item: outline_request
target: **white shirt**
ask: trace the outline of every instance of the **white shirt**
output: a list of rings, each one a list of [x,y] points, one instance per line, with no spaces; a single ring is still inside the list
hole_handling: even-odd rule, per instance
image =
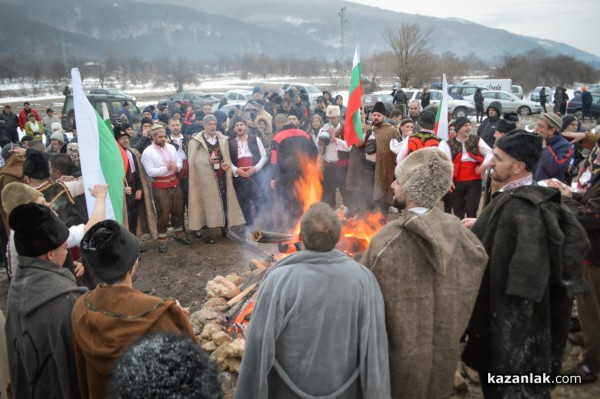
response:
[[[238,146],[238,159],[247,157],[252,159],[254,156],[250,150],[248,144],[248,135],[242,140],[240,140],[240,136],[236,137],[236,142]],[[264,166],[268,160],[266,151],[262,142],[258,137],[256,140],[261,158],[254,167],[258,173]],[[235,165],[231,165],[233,175],[238,177],[237,171],[238,169]]]
[[[336,138],[334,143],[333,140],[324,148],[322,156],[324,161],[330,163],[337,162],[339,159],[337,152],[339,151],[346,152],[350,152],[350,148],[344,140]],[[321,130],[328,131],[329,127],[333,127],[336,132],[341,128],[341,123],[334,127],[330,124],[325,124]]]
[[[479,139],[478,148],[480,153],[484,159],[483,165],[487,165],[485,162],[490,160],[492,155],[492,149],[486,144],[484,140]],[[462,143],[462,149],[461,162],[479,162],[468,154],[465,143],[466,142],[460,141],[457,136],[456,140]]]
[[[184,139],[183,135],[175,136],[171,135],[171,141],[178,145],[177,152],[177,153],[182,160],[186,160],[187,159],[187,155],[184,150],[183,147],[183,143]]]
[[[174,172],[167,170],[167,165],[168,161],[172,161],[176,162],[178,169],[182,169],[182,161],[173,145],[167,143],[163,148],[153,143],[145,149],[142,155],[141,161],[149,177],[161,177],[170,175]]]
[[[398,164],[403,160],[409,155],[408,138],[405,138],[400,144],[400,146],[396,160]],[[438,149],[439,149],[447,155],[449,160],[452,160],[451,153],[450,149],[448,145],[445,141],[441,140],[438,145]]]

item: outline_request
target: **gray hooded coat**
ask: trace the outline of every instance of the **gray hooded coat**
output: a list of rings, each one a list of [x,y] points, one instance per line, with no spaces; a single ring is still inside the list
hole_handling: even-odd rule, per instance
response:
[[[385,325],[383,297],[373,274],[340,251],[318,252],[305,250],[286,257],[273,267],[262,282],[246,338],[246,347],[236,391],[236,399],[287,398],[341,398],[345,399],[364,398],[390,398],[388,347]]]

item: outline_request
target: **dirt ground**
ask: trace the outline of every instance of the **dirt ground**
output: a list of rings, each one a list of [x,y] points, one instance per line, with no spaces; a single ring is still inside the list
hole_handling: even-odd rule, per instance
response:
[[[190,312],[198,311],[205,300],[205,286],[207,281],[218,275],[225,276],[230,273],[241,273],[247,271],[249,259],[260,257],[231,239],[221,236],[219,228],[209,232],[215,239],[215,244],[207,244],[202,240],[193,238],[194,244],[189,246],[170,240],[168,254],[159,254],[156,242],[146,239],[141,242],[143,252],[140,257],[138,273],[134,282],[134,287],[144,292],[161,297],[171,297],[179,300],[183,306],[190,306]],[[553,393],[552,398],[595,399],[600,397],[600,382],[589,385],[577,386],[571,385],[558,387]],[[580,349],[569,344],[564,364],[565,369],[572,367],[580,353]],[[482,398],[481,390],[477,385],[471,384],[468,390],[460,394],[454,394],[452,398]],[[6,315],[6,298],[9,281],[0,279],[0,308]],[[33,107],[40,110],[51,104],[57,109],[57,104],[52,102],[40,103],[32,102]],[[277,250],[275,245],[257,244],[267,252],[274,254]],[[535,118],[528,118],[522,123],[532,129],[535,125]],[[156,94],[155,98],[165,96]]]

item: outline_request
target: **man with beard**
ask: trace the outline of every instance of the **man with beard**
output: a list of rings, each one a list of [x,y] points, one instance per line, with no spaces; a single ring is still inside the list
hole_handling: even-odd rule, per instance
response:
[[[229,227],[244,224],[244,218],[234,190],[228,137],[217,131],[217,118],[213,115],[206,115],[203,120],[204,131],[193,136],[189,144],[190,183],[188,209],[188,219],[189,227],[197,238],[201,238],[205,229],[221,227],[221,233],[225,236]],[[215,241],[208,235],[204,241],[211,244]]]
[[[335,209],[336,207],[336,191],[339,189],[344,205],[349,206],[351,201],[350,194],[346,189],[346,177],[348,168],[350,147],[346,143],[344,139],[344,124],[339,122],[341,113],[339,106],[329,105],[327,108],[327,113],[328,123],[325,124],[318,136],[318,143],[319,151],[322,155],[323,167],[323,188],[322,201],[328,204]]]
[[[541,187],[534,183],[532,172],[542,153],[542,136],[521,130],[516,130],[497,140],[490,163],[493,178],[501,187],[472,227],[472,231],[481,241],[489,257],[488,263],[466,334],[466,346],[462,356],[465,363],[479,372],[483,393],[486,398],[550,398],[552,385],[543,381],[530,380],[512,384],[498,384],[494,377],[501,375],[537,376],[548,375],[551,381],[560,371],[567,338],[573,297],[585,289],[582,266],[583,259],[590,247],[584,231],[567,207],[561,203],[560,192],[553,188]]]
[[[189,174],[189,169],[187,153],[188,151],[188,139],[182,133],[182,125],[180,119],[171,117],[169,120],[170,140],[171,144],[175,146],[178,155],[182,162],[182,168],[176,173],[180,183],[180,188],[182,192],[182,196],[184,207],[187,207],[188,202],[189,180],[188,182]]]
[[[179,157],[174,146],[168,143],[165,128],[159,124],[154,124],[151,129],[152,139],[152,144],[144,150],[141,160],[147,175],[152,178],[152,184],[154,204],[156,211],[159,252],[164,253],[168,252],[167,239],[167,229],[170,218],[175,235],[175,241],[191,246],[192,242],[185,236],[184,227],[184,208],[179,182],[176,173],[182,168],[182,161]]]
[[[394,192],[394,205],[402,211],[399,217],[382,228],[373,238],[362,260],[363,265],[372,271],[379,282],[385,302],[390,361],[390,379],[392,383],[392,398],[438,398],[450,396],[455,372],[461,349],[460,341],[475,302],[487,259],[485,251],[475,235],[463,228],[455,217],[443,212],[437,205],[442,196],[449,190],[452,179],[453,164],[438,148],[426,148],[409,155],[395,170],[395,180],[392,185]]]
[[[246,124],[239,115],[235,115],[232,122],[236,137],[229,140],[229,147],[232,165],[233,179],[233,183],[237,197],[240,206],[248,227],[254,226],[254,218],[252,212],[252,205],[254,205],[255,216],[259,214],[261,209],[261,199],[262,195],[260,186],[261,180],[259,173],[268,161],[267,154],[262,141],[254,135],[248,135]]]
[[[394,167],[395,169],[394,155],[390,150],[390,142],[394,139],[399,139],[400,135],[397,129],[385,121],[386,115],[385,105],[381,102],[377,102],[373,107],[372,116],[372,128],[368,130],[365,136],[365,152],[367,160],[373,163],[375,167],[374,172],[373,202],[367,207],[372,211],[377,204],[382,214],[387,217],[393,196],[393,191],[391,185],[394,179]]]

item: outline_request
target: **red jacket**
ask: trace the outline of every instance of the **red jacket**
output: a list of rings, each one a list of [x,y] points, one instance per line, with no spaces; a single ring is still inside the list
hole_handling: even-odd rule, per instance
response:
[[[27,113],[25,109],[23,109],[19,114],[18,119],[19,127],[23,130],[28,120],[27,117],[28,117]],[[38,121],[41,121],[40,115],[35,110],[31,108],[29,113],[33,113]]]

